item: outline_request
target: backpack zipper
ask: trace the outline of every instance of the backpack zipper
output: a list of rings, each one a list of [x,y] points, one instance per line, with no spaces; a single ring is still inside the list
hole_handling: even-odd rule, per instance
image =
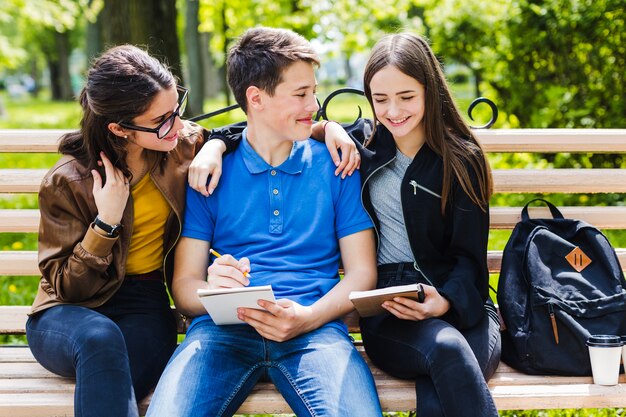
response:
[[[551,303],[549,304],[548,305],[548,309],[552,327],[553,334],[554,336],[555,342],[558,346],[559,340],[557,324],[555,315],[553,307]]]

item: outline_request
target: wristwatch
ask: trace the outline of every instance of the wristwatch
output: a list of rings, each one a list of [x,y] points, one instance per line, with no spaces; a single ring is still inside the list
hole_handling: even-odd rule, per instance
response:
[[[124,225],[120,224],[111,225],[101,220],[97,215],[93,223],[96,225],[105,232],[106,232],[108,237],[115,237],[119,236],[120,232]]]

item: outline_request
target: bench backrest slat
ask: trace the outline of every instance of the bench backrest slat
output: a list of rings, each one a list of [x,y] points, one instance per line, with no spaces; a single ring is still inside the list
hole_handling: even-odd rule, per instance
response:
[[[39,276],[40,274],[37,264],[37,251],[0,251],[0,275],[27,276]],[[496,273],[500,271],[502,256],[502,251],[489,251],[487,256],[489,272]],[[623,268],[626,268],[626,248],[616,248],[616,253]]]
[[[517,169],[493,169],[494,189],[495,193],[549,193],[560,192],[577,193],[626,192],[626,170],[616,169],[553,169],[549,170]],[[34,193],[38,192],[40,184],[47,170],[43,169],[0,169],[0,193]]]
[[[547,153],[570,152],[626,153],[626,129],[495,129],[493,130],[475,130],[474,133],[486,151],[507,153],[520,152],[534,152]],[[56,152],[60,136],[71,130],[45,129],[37,130],[15,129],[0,130],[0,152]]]
[[[601,229],[626,229],[626,206],[611,206],[607,207],[559,207],[565,217],[583,220]],[[9,232],[16,232],[27,233],[38,232],[40,215],[37,209],[0,209],[0,233]],[[490,207],[490,229],[512,229],[520,219],[521,207]],[[531,216],[535,218],[549,217],[550,213],[547,207],[531,207],[529,211]]]

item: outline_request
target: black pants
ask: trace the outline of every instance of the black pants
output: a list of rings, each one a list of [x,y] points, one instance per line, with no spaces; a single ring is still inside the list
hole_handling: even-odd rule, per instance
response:
[[[30,347],[36,359],[47,369],[57,374],[76,378],[75,403],[75,417],[98,416],[134,417],[138,415],[136,400],[141,400],[156,384],[177,343],[177,329],[163,281],[126,280],[116,294],[101,307],[94,309],[73,305],[61,305],[50,308],[30,317],[27,323],[27,336]]]
[[[490,301],[485,307],[485,312],[481,321],[474,327],[460,331],[441,319],[433,318],[421,321],[401,320],[388,313],[370,318],[362,319],[360,324],[365,349],[372,362],[386,372],[397,377],[415,380],[417,403],[416,410],[418,416],[431,417],[444,416],[448,417],[467,416],[485,417],[498,415],[486,382],[496,370],[500,357],[500,343],[499,322],[493,305]],[[417,283],[418,275],[414,269],[400,267],[392,272],[379,272],[379,287]]]

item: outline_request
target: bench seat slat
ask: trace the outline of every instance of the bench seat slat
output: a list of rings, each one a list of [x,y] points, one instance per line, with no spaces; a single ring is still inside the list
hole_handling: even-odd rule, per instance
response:
[[[38,364],[29,349],[22,347],[7,348],[0,348],[0,377],[5,378],[11,378],[16,381],[24,379],[35,381],[53,378],[58,380],[46,382],[64,384],[73,383],[73,380],[60,378],[46,370]],[[592,377],[585,377],[525,375],[501,362],[496,372],[489,382],[490,386],[499,386],[541,384],[559,385],[576,384],[592,384]],[[367,363],[380,386],[397,386],[400,382],[374,366],[364,353],[363,347],[357,347],[363,355]],[[5,392],[15,387],[0,378],[0,392]],[[620,383],[626,383],[626,375],[622,374],[620,378]],[[412,385],[411,381],[406,381],[406,384]]]
[[[514,371],[501,363],[494,377],[488,382],[499,410],[516,409],[560,408],[567,397],[569,407],[616,407],[621,405],[626,394],[626,376],[620,375],[620,385],[613,387],[601,387],[591,384],[591,377],[570,377],[525,375]],[[7,405],[11,404],[20,408],[30,404],[32,414],[22,414],[31,416],[54,416],[51,406],[58,405],[65,408],[63,412],[71,414],[73,405],[73,379],[55,376],[35,362],[29,349],[22,347],[0,347],[0,416],[13,416],[21,414],[10,414]],[[414,389],[412,381],[396,379],[385,374],[368,363],[373,369],[379,393],[384,411],[411,410],[414,406]],[[282,397],[275,389],[271,383],[259,383],[238,412],[246,414],[257,413],[289,413],[290,409]],[[2,358],[15,358],[17,355],[23,359],[21,363],[3,363]],[[142,410],[146,410],[149,397],[142,402]],[[37,399],[33,401],[28,400],[29,396]],[[14,351],[22,351],[19,355]]]
[[[32,393],[7,393],[5,394],[0,394],[0,417],[46,417],[69,416],[74,415],[73,405],[74,401],[73,394],[65,393],[49,393],[45,394],[39,393],[35,395]]]

